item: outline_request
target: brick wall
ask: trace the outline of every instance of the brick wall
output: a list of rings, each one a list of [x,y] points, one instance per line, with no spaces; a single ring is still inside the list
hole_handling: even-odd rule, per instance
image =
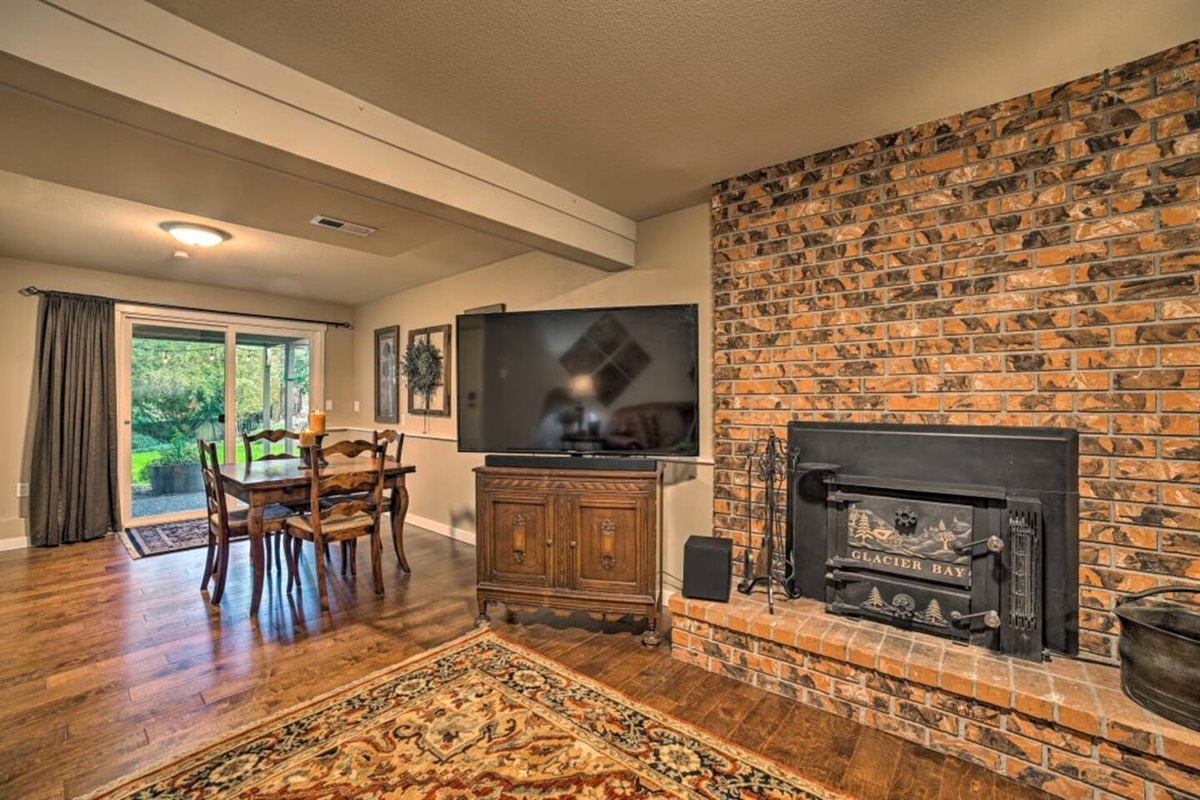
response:
[[[1099,656],[1115,656],[1113,597],[1172,581],[1200,583],[1200,42],[1194,42],[1058,86],[728,179],[713,186],[713,268],[715,315],[715,530],[743,544],[747,527],[746,449],[772,427],[782,436],[789,419],[1073,427],[1081,432],[1081,647]]]

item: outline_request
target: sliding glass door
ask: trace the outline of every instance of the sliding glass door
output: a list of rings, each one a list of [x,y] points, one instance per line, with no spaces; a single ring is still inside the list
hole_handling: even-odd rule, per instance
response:
[[[165,324],[133,323],[131,332],[130,407],[127,419],[130,427],[129,482],[131,487],[129,517],[136,518],[167,516],[202,510],[206,506],[195,441],[199,436],[224,447],[225,331]]]
[[[307,337],[300,338],[276,333],[240,331],[236,335],[236,427],[240,442],[241,433],[269,429],[302,430],[307,423],[307,415],[311,408],[311,346]],[[245,461],[244,448],[240,445],[233,461]],[[286,439],[282,446],[286,452],[293,452],[295,444]]]
[[[199,468],[198,437],[215,444],[222,464],[245,461],[241,435],[267,428],[303,429],[310,409],[322,407],[323,326],[292,324],[211,314],[175,312],[131,306],[118,306],[119,434],[119,473],[125,524],[140,525],[203,516],[205,503]]]

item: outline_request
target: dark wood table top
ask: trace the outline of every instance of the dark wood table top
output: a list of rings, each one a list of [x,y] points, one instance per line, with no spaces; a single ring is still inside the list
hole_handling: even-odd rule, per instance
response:
[[[311,481],[311,471],[304,467],[299,458],[260,461],[222,465],[220,471],[223,484],[228,487],[263,490],[290,487],[307,487]],[[321,476],[329,476],[351,472],[371,470],[374,462],[373,458],[333,458],[329,464],[321,468]],[[417,466],[410,464],[403,464],[392,459],[387,459],[384,468],[384,477],[392,477],[414,473]]]

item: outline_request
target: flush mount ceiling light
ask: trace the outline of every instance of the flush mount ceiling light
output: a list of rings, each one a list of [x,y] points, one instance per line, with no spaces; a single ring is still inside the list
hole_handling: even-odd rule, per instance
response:
[[[160,228],[167,232],[179,241],[189,246],[206,247],[212,247],[231,238],[230,234],[222,230],[208,226],[198,224],[181,222],[165,222],[160,224]]]

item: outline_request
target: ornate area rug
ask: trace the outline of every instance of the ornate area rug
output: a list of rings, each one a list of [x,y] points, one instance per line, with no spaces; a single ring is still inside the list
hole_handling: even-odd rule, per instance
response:
[[[423,800],[526,800],[536,798],[601,800],[647,798],[728,798],[732,800],[845,800],[845,796],[675,719],[655,711],[538,654],[482,630],[265,720],[142,776],[124,780],[91,794],[89,798],[408,798]]]
[[[207,520],[201,518],[191,520],[127,528],[119,534],[124,545],[131,558],[136,559],[168,553],[206,547],[208,534]]]

